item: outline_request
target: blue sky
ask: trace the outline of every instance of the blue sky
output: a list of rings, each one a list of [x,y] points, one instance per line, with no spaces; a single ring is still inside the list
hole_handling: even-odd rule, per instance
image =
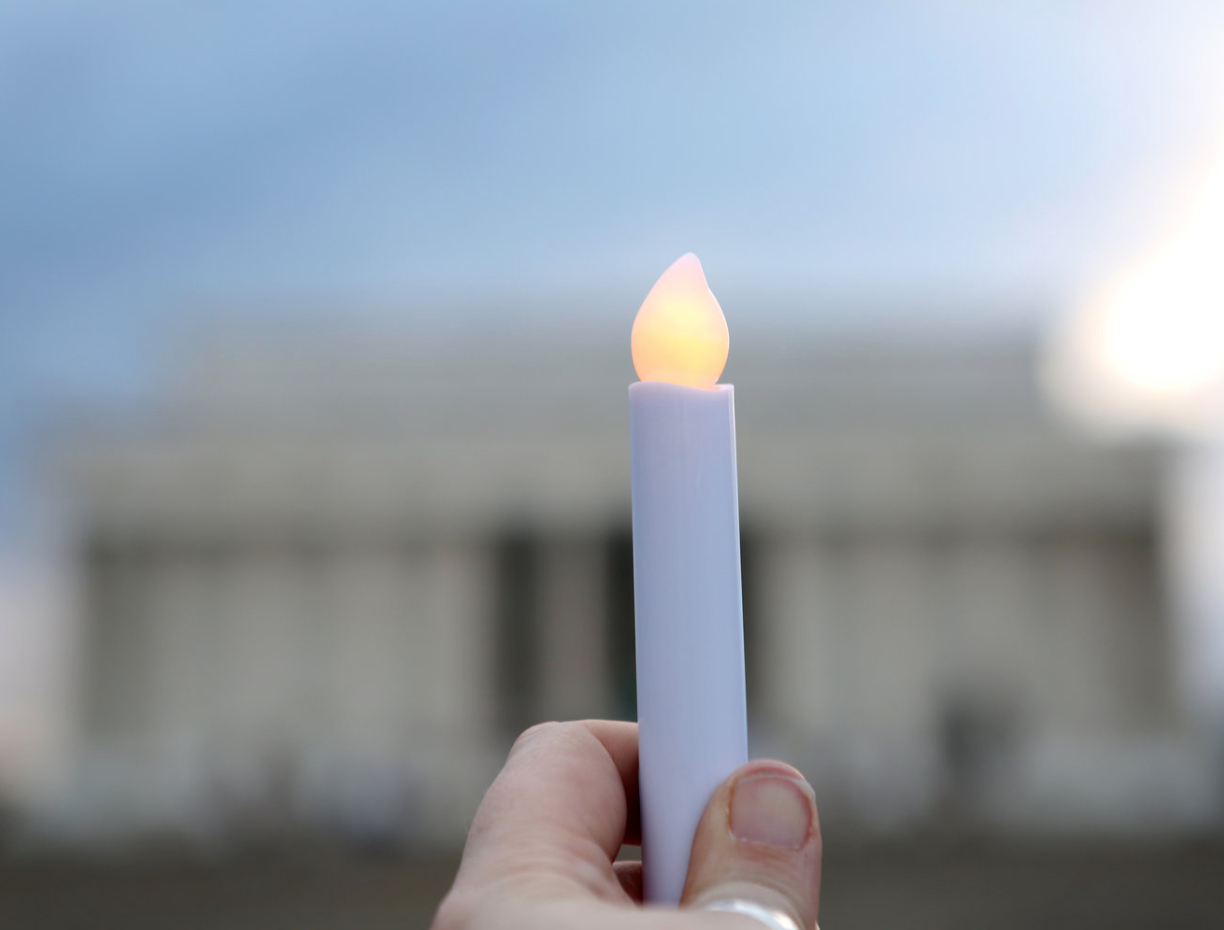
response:
[[[174,334],[208,319],[344,320],[369,312],[410,329],[456,324],[427,311],[433,302],[476,307],[472,319],[550,297],[605,293],[644,294],[658,273],[683,251],[697,251],[717,292],[748,304],[762,325],[787,325],[787,313],[832,314],[850,297],[879,298],[901,315],[954,295],[966,324],[1013,325],[1051,313],[1096,271],[1124,257],[1158,226],[1167,188],[1224,134],[1224,9],[1213,3],[833,3],[224,3],[220,4],[43,2],[0,5],[0,524],[19,512],[28,476],[23,469],[41,422],[63,405],[124,403],[147,394]],[[772,311],[768,294],[797,294],[809,299]]]

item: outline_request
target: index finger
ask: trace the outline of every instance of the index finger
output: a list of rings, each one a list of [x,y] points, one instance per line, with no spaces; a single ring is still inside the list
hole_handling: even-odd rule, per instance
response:
[[[620,892],[611,864],[623,842],[637,840],[637,786],[638,752],[636,723],[591,720],[571,723],[547,723],[532,728],[518,738],[503,769],[487,793],[473,821],[457,882],[472,879],[486,882],[501,875],[570,881],[602,898]]]

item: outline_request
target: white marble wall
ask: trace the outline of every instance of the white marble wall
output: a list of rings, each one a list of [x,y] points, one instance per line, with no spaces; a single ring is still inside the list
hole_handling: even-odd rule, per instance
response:
[[[322,547],[286,542],[236,547],[119,548],[102,566],[95,594],[100,619],[95,668],[100,686],[90,744],[128,767],[126,809],[153,821],[268,826],[313,819],[355,829],[448,840],[465,824],[510,735],[497,731],[497,545],[484,536],[399,544],[375,537]],[[1171,728],[1167,632],[1162,625],[1151,540],[1122,533],[901,532],[876,529],[832,535],[787,531],[756,540],[753,720],[763,748],[786,755],[813,773],[830,814],[876,829],[896,829],[948,811],[996,820],[1030,804],[1050,805],[1041,773],[1079,765],[1076,747],[1147,738]],[[532,544],[536,670],[534,715],[539,719],[608,715],[612,702],[607,541],[591,535],[544,537]]]
[[[491,626],[494,618],[490,546],[459,540],[428,545],[367,544],[326,550],[289,542],[222,550],[169,546],[157,550],[116,548],[94,573],[95,623],[86,743],[85,790],[102,797],[102,820],[116,825],[264,829],[312,818],[448,838],[479,796],[492,761]]]
[[[546,542],[541,546],[537,557],[539,602],[538,609],[541,684],[538,717],[553,719],[578,719],[608,716],[612,705],[612,688],[608,655],[609,635],[606,624],[608,599],[607,568],[608,554],[602,539],[564,539]]]
[[[1075,754],[1075,746],[1149,746],[1174,726],[1169,697],[1168,645],[1150,540],[1117,533],[1073,533],[1046,537],[1007,533],[917,534],[869,532],[834,539],[796,533],[764,542],[759,552],[761,621],[757,719],[772,736],[770,747],[789,754],[814,773],[832,811],[872,827],[889,828],[945,811],[990,819],[1010,816],[1025,803],[1044,803],[1035,788],[1024,801],[1027,756],[1039,773],[1042,754]],[[1131,778],[1130,772],[1093,771],[1098,784]]]

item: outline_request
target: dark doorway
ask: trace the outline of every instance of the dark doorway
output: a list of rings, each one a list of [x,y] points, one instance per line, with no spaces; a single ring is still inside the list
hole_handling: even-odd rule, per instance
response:
[[[607,553],[608,603],[607,629],[610,670],[609,679],[613,692],[611,705],[617,719],[637,720],[636,697],[635,617],[634,606],[632,538],[630,532],[626,529],[614,532],[609,539]]]
[[[511,534],[499,541],[497,548],[496,655],[497,695],[497,719],[501,729],[510,734],[516,734],[534,723],[534,714],[537,706],[538,656],[536,553],[535,541],[523,535]]]

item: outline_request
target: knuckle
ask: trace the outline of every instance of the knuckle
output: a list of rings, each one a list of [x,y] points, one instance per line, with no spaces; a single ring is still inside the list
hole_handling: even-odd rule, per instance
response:
[[[565,725],[554,721],[536,723],[522,732],[516,739],[512,748],[512,752],[521,749],[542,739],[559,732]]]

